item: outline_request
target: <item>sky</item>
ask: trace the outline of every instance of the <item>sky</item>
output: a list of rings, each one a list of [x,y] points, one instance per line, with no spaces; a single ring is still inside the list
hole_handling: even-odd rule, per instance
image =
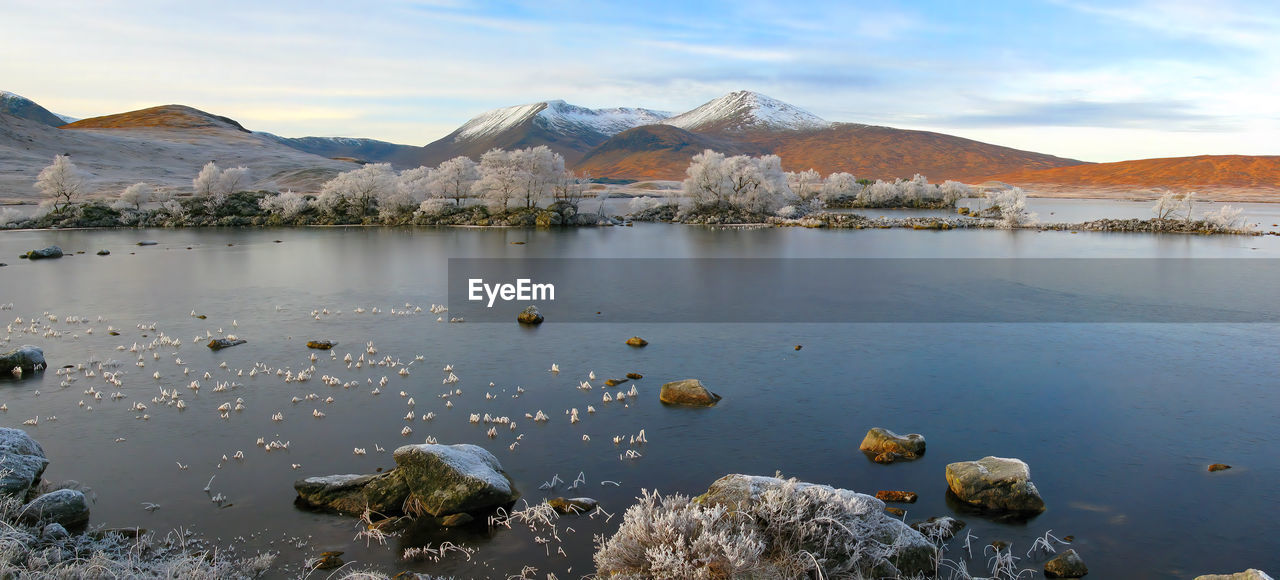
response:
[[[594,108],[627,106],[681,112],[734,90],[753,90],[785,101],[829,120],[928,130],[1090,162],[1210,154],[1280,155],[1280,4],[1264,0],[1254,2],[1157,0],[885,1],[602,1],[470,2],[455,0],[358,2],[222,0],[215,2],[0,0],[0,31],[7,53],[0,61],[0,88],[22,95],[59,114],[85,118],[165,104],[183,104],[235,119],[249,129],[287,136],[353,136],[421,146],[444,136],[468,119],[489,109],[554,99]]]

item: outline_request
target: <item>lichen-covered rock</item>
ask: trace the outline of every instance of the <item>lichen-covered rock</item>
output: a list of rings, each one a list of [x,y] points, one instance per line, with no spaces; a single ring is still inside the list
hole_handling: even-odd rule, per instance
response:
[[[1231,469],[1230,465],[1219,463],[1215,463],[1208,466],[1208,472],[1214,472],[1221,471]]]
[[[892,431],[879,427],[874,427],[868,431],[860,445],[860,450],[877,457],[876,462],[881,463],[890,463],[898,459],[915,459],[924,454],[926,447],[926,442],[924,436],[920,434],[899,435]],[[883,460],[878,457],[883,456]]]
[[[919,497],[917,493],[905,491],[883,490],[876,492],[875,497],[882,501],[900,503],[915,503]]]
[[[946,466],[946,478],[951,492],[962,501],[991,510],[1027,513],[1037,513],[1045,511],[1045,504],[1030,477],[1029,468],[1025,462],[1017,459],[988,456],[980,460],[951,463]]]
[[[47,365],[42,349],[32,345],[24,345],[0,355],[0,372],[12,372],[13,368],[20,367],[24,373],[29,373],[44,370]]]
[[[1198,576],[1193,580],[1273,580],[1271,576],[1260,570],[1250,568],[1243,572],[1231,574],[1211,574]]]
[[[536,306],[530,305],[520,312],[517,317],[517,321],[522,324],[526,324],[533,325],[540,324],[544,321],[544,317],[541,315]]]
[[[42,475],[49,462],[42,447],[24,431],[18,429],[0,428],[0,496],[17,498],[24,501],[28,498],[28,494],[34,485],[39,482]]]
[[[312,349],[327,350],[331,349],[337,344],[333,341],[327,340],[311,340],[306,343],[307,347]]]
[[[669,404],[695,406],[713,406],[721,400],[721,396],[711,392],[703,386],[698,379],[685,379],[679,381],[669,382],[662,385],[659,397],[661,402]]]
[[[851,544],[859,545],[859,555],[824,553],[818,557],[828,559],[826,567],[855,569],[875,577],[894,577],[925,573],[933,570],[934,545],[920,533],[899,520],[885,515],[885,503],[868,495],[828,486],[769,477],[732,474],[715,481],[705,494],[694,500],[708,506],[721,505],[750,514],[757,518],[771,511],[754,509],[763,501],[777,506],[790,503],[818,506],[816,510],[838,522],[840,526],[830,526],[841,533],[858,535]],[[867,558],[866,562],[846,562],[830,561],[842,557]],[[769,527],[769,522],[757,521],[756,526]],[[883,560],[878,560],[873,554],[883,555]]]
[[[85,497],[82,491],[71,489],[61,489],[40,496],[23,507],[19,513],[20,519],[32,524],[43,522],[48,523],[57,523],[68,529],[83,529],[89,521],[90,511]]]
[[[438,516],[498,507],[515,501],[519,495],[495,456],[479,446],[467,444],[450,445],[418,444],[399,447],[393,455],[408,490],[405,512],[411,514],[418,512]]]
[[[62,258],[64,254],[60,247],[54,245],[41,249],[31,250],[25,255],[29,260],[50,259]]]
[[[247,341],[243,339],[219,338],[212,340],[205,345],[212,350],[219,350],[246,343]]]
[[[637,336],[633,336],[626,340],[626,344],[630,346],[637,347],[645,347],[648,343],[646,340]]]
[[[1044,570],[1046,578],[1080,578],[1088,574],[1088,569],[1084,562],[1077,554],[1074,549],[1070,549],[1045,563]]]

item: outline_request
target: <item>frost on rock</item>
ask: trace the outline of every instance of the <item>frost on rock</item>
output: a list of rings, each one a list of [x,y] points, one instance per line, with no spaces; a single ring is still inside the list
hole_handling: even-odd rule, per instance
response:
[[[933,571],[934,547],[924,536],[901,521],[885,515],[881,500],[848,490],[778,478],[732,474],[714,482],[706,494],[693,499],[678,495],[662,497],[647,492],[627,511],[618,532],[606,541],[596,555],[597,573],[602,577],[736,577],[740,575],[786,578],[816,577],[897,577]]]

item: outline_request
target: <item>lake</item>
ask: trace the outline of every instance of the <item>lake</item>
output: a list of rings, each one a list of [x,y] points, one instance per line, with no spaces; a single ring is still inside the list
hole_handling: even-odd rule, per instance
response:
[[[448,258],[1280,258],[1277,237],[1191,236],[981,230],[927,231],[710,228],[664,224],[556,231],[459,228],[351,228],[55,231],[0,232],[0,304],[13,304],[8,345],[42,346],[52,369],[36,378],[0,380],[0,425],[25,429],[47,450],[47,481],[78,480],[93,489],[92,524],[191,529],[241,553],[279,550],[277,576],[296,576],[305,557],[339,549],[356,568],[500,579],[534,566],[538,577],[576,578],[592,573],[593,534],[611,534],[641,489],[693,495],[726,473],[781,474],[867,493],[896,488],[920,493],[906,520],[953,514],[968,522],[978,545],[1004,539],[1020,557],[1044,531],[1067,536],[1097,577],[1162,578],[1280,567],[1271,534],[1280,497],[1280,396],[1275,324],[1163,323],[643,323],[597,322],[520,327],[512,323],[440,323],[427,307],[447,302]],[[393,449],[431,437],[442,443],[474,443],[493,451],[529,503],[558,495],[595,497],[613,518],[564,517],[557,522],[558,541],[543,531],[475,526],[443,532],[425,525],[383,545],[357,540],[355,518],[297,509],[292,483],[300,477],[390,469]],[[1026,460],[1049,510],[1025,523],[1007,523],[966,514],[946,502],[945,464],[990,455]],[[871,462],[856,448],[868,429],[878,426],[926,435],[929,450],[917,461],[884,466]],[[711,409],[668,408],[657,402],[661,383],[697,377],[725,399]],[[115,359],[122,386],[80,376],[66,387],[56,367]],[[453,552],[439,562],[402,560],[402,550],[446,541],[476,549],[469,557]],[[333,354],[317,352],[315,379],[287,383],[274,370],[311,366],[309,339],[338,340]],[[341,357],[365,353],[371,341],[379,358],[413,362],[406,377],[387,367],[347,368]],[[603,379],[642,373],[634,400],[602,403]],[[17,260],[18,253],[52,244],[85,254],[47,261]],[[487,437],[489,425],[469,423],[470,413],[509,416],[518,426]],[[221,332],[249,341],[215,353],[194,340]],[[152,403],[162,389],[179,388],[187,409]],[[182,340],[181,347],[144,348],[161,333]],[[245,408],[223,420],[216,408],[240,398]],[[538,489],[555,476],[570,483],[581,473],[585,484]],[[257,439],[290,443],[288,449],[266,452]],[[358,386],[327,386],[318,379],[327,374]],[[650,341],[642,350],[622,344],[633,334]],[[202,489],[209,486],[228,500],[221,508]],[[985,571],[986,559],[975,552],[970,571]],[[1206,465],[1220,462],[1234,469],[1208,474]],[[583,410],[581,423],[569,424],[570,408]],[[449,364],[460,381],[441,384]],[[539,411],[551,418],[543,424],[524,418]],[[626,443],[643,428],[648,443]],[[594,372],[591,391],[576,388]],[[21,332],[35,317],[38,333]],[[949,296],[961,308],[969,296]],[[1021,563],[1041,569],[1039,557]]]

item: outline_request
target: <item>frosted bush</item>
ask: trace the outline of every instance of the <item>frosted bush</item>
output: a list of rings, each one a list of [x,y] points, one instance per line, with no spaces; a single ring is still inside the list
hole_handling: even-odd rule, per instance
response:
[[[1244,229],[1248,229],[1247,224],[1242,224],[1241,214],[1244,208],[1239,208],[1228,205],[1223,205],[1217,212],[1211,213],[1205,216],[1205,221],[1216,230],[1223,231],[1231,231]]]
[[[178,200],[174,199],[170,199],[163,204],[162,208],[168,212],[173,218],[181,219],[186,216],[186,211]]]
[[[655,197],[645,196],[633,198],[629,203],[628,207],[630,214],[637,214],[649,209],[662,205],[662,201]]]
[[[15,209],[9,208],[0,209],[0,228],[17,222],[21,219],[21,213]]]
[[[420,203],[415,214],[417,216],[437,214],[450,205],[449,199],[441,197],[430,197]]]
[[[987,211],[996,213],[1006,225],[1012,227],[1034,222],[1036,218],[1035,214],[1028,212],[1026,208],[1026,193],[1020,188],[1014,187],[1001,190],[987,192],[986,196],[991,204]]]
[[[277,214],[286,219],[293,218],[306,210],[309,204],[308,200],[301,194],[289,191],[280,194],[265,197],[258,201],[260,208],[273,214]]]
[[[775,216],[785,219],[795,219],[801,217],[806,213],[794,205],[787,205],[780,208],[775,212]]]

